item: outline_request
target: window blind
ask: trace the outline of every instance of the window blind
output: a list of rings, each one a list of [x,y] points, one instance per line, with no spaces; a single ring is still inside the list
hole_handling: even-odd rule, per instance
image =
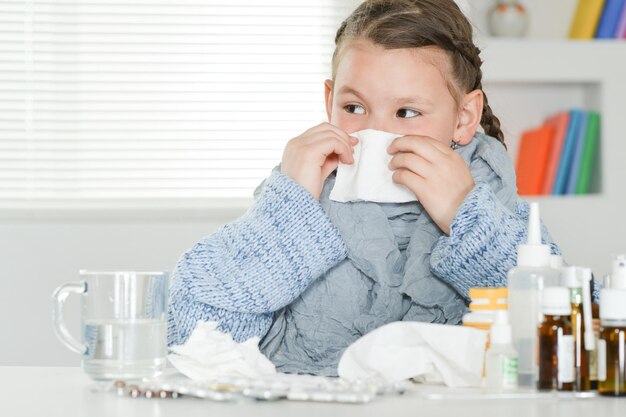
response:
[[[279,161],[286,141],[326,119],[323,100],[323,80],[329,77],[335,30],[359,2],[355,0],[268,0],[261,2],[254,0],[49,0],[45,1],[4,1],[0,3],[0,208],[63,208],[132,206],[138,207],[159,202],[214,201],[228,199],[249,199],[257,185]]]

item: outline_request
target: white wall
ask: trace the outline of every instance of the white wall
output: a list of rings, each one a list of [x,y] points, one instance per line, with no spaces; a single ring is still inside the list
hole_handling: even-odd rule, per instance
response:
[[[518,0],[526,7],[529,23],[527,36],[531,38],[565,38],[569,32],[570,23],[574,15],[578,0]],[[476,34],[480,36],[488,36],[487,14],[496,2],[496,0],[457,0],[457,2],[470,18],[476,30]]]
[[[121,270],[152,270],[171,271],[179,256],[196,241],[213,231],[226,220],[218,216],[214,222],[209,215],[205,220],[193,220],[194,216],[187,220],[164,219],[130,220],[111,219],[95,220],[0,220],[0,365],[79,365],[79,357],[62,346],[53,333],[52,322],[51,294],[56,287],[68,281],[77,281],[79,269]],[[66,304],[69,328],[79,338],[79,300],[70,298]]]

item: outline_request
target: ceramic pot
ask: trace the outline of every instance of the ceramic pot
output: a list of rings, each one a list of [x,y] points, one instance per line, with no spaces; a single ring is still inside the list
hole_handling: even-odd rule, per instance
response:
[[[511,0],[498,1],[489,12],[488,20],[490,33],[492,36],[503,37],[521,37],[526,35],[528,24],[528,15],[526,9],[520,2]]]

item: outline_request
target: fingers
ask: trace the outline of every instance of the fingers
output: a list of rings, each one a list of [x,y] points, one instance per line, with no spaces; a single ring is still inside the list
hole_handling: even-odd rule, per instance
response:
[[[342,162],[349,164],[353,163],[353,143],[347,133],[327,123],[322,123],[306,131],[299,136],[290,140],[286,146],[289,155],[293,155],[289,159],[315,160],[319,168],[324,162],[325,158],[333,154],[337,154]]]
[[[388,153],[393,154],[400,152],[410,152],[421,156],[432,163],[440,159],[441,157],[450,155],[453,151],[449,147],[432,138],[424,136],[413,136],[411,135],[399,137],[393,140],[388,149]]]
[[[329,123],[325,122],[318,125],[309,130],[310,134],[308,137],[309,142],[317,140],[322,136],[326,136],[331,135],[336,137],[344,142],[346,146],[351,147],[355,145],[359,140],[350,136],[346,132],[339,128]]]
[[[281,161],[281,172],[289,176],[318,200],[325,180],[340,162],[350,164],[354,163],[353,148],[357,141],[352,139],[346,132],[328,123],[323,123],[305,131],[300,135],[288,141],[285,147]]]
[[[338,156],[333,154],[328,157],[324,163],[322,167],[322,175],[324,179],[328,177],[328,175],[336,169],[337,169],[339,163],[339,159]]]
[[[337,154],[338,160],[346,164],[350,164],[354,163],[354,143],[346,132],[328,123],[323,123],[306,132],[306,137],[304,145],[307,151],[318,157],[319,166],[322,166],[327,158],[333,154]]]
[[[408,188],[421,200],[423,193],[423,191],[427,185],[427,180],[415,173],[409,170],[404,168],[396,169],[392,175],[392,179],[395,183],[404,185]]]
[[[327,137],[309,145],[311,149],[317,149],[316,153],[322,157],[319,162],[320,162],[320,167],[326,159],[333,154],[336,154],[340,162],[347,164],[354,164],[353,148],[351,146],[347,146],[343,141],[335,137]]]
[[[348,144],[354,145],[358,140],[358,139],[354,137],[347,134],[346,132],[339,128],[331,124],[327,123],[324,123],[332,130],[339,135],[339,137],[346,140]]]
[[[423,178],[429,178],[433,170],[433,164],[425,159],[412,153],[406,153],[402,152],[396,154],[391,160],[389,164],[389,169],[393,171],[401,169],[407,169],[411,171],[415,174]]]
[[[420,136],[406,136],[395,139],[389,147],[388,152],[393,155],[389,164],[390,169],[394,170],[392,178],[394,182],[404,185],[413,192],[439,228],[445,233],[449,233],[451,223],[457,210],[474,185],[474,181],[468,166],[459,153],[455,152],[444,144],[431,138]]]

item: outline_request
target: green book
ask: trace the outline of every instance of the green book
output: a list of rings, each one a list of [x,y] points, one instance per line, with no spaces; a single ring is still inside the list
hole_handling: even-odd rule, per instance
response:
[[[584,145],[581,158],[578,179],[576,189],[576,194],[586,194],[588,193],[594,167],[594,163],[598,147],[600,128],[600,115],[596,112],[589,112],[587,126],[584,141]]]

